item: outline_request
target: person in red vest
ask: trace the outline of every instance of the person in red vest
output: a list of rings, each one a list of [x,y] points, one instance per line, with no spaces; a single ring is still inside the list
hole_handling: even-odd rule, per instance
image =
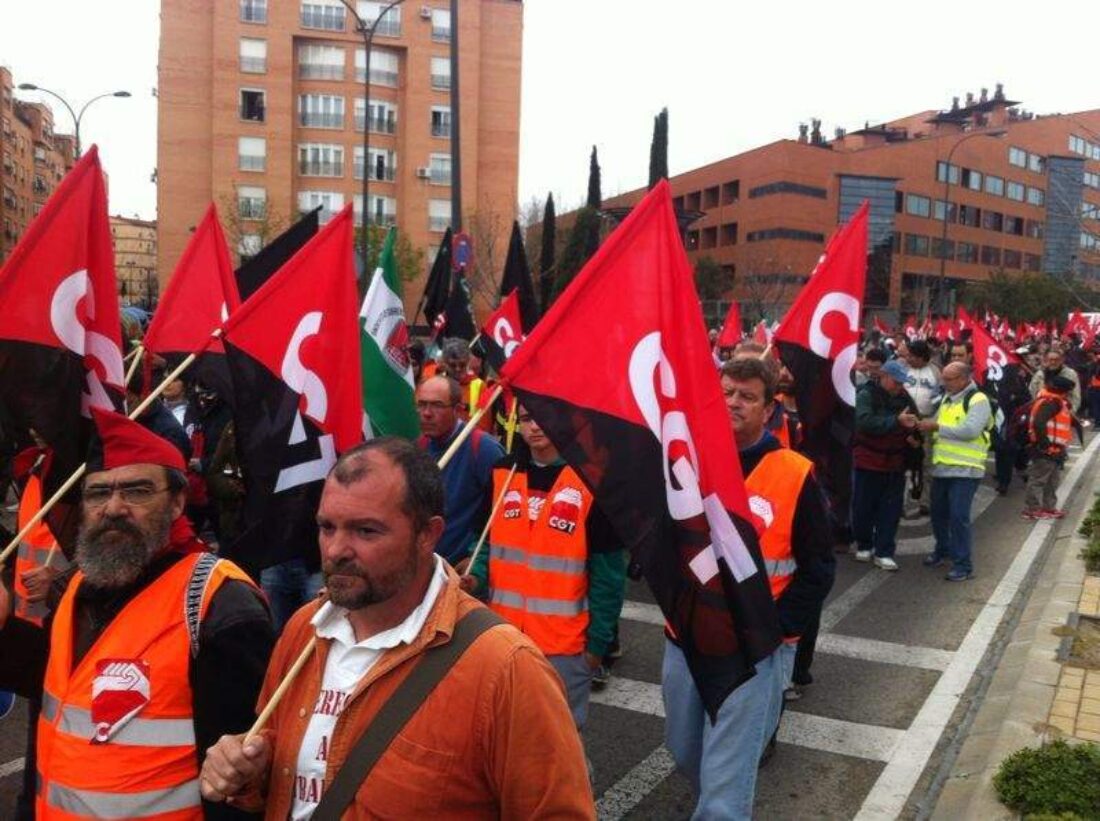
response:
[[[1032,404],[1028,430],[1031,457],[1023,518],[1031,520],[1050,518],[1061,518],[1066,514],[1057,507],[1057,488],[1060,470],[1065,461],[1073,430],[1073,415],[1068,401],[1075,384],[1066,377],[1055,375],[1047,377],[1045,384]]]
[[[35,758],[28,766],[37,773],[36,818],[74,820],[99,817],[187,819],[244,818],[237,809],[201,802],[198,777],[202,754],[223,734],[249,728],[274,637],[267,608],[258,589],[240,569],[208,552],[183,515],[187,486],[183,456],[176,447],[124,416],[92,409],[100,440],[82,487],[81,519],[75,554],[76,570],[45,627],[11,617],[11,592],[0,586],[0,687],[41,701]]]
[[[627,560],[621,541],[579,476],[567,464],[531,415],[521,405],[517,410],[518,430],[530,449],[530,459],[518,464],[515,474],[507,481],[514,457],[506,457],[494,466],[492,503],[502,499],[491,522],[488,541],[463,584],[469,592],[486,594],[489,606],[526,634],[544,653],[565,684],[571,712],[579,730],[586,723],[591,682],[613,642],[624,599]]]

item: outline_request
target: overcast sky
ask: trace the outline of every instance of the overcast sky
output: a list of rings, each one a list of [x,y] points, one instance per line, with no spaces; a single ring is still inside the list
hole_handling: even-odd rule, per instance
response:
[[[588,153],[592,144],[599,146],[605,197],[646,184],[652,118],[664,105],[670,109],[670,172],[675,174],[778,139],[797,136],[797,124],[818,116],[828,137],[838,125],[852,129],[922,110],[949,107],[951,97],[1004,82],[1006,94],[1039,114],[1098,108],[1094,43],[1100,26],[1100,3],[1056,0],[1023,5],[987,0],[925,0],[919,3],[884,3],[880,0],[749,2],[728,0],[526,0],[523,63],[520,204],[553,191],[561,212],[582,202],[586,188]],[[84,145],[98,142],[109,175],[112,213],[155,217],[155,189],[148,179],[156,163],[156,70],[159,2],[153,0],[52,0],[45,2],[4,2],[0,25],[0,62],[13,70],[17,82],[32,82],[63,94],[76,107],[95,94],[122,88],[135,94],[130,100],[105,99],[90,107],[81,128]],[[55,109],[58,131],[68,130],[66,113]]]

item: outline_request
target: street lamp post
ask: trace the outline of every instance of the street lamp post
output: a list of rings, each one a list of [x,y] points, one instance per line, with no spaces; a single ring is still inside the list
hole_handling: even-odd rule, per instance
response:
[[[943,225],[941,233],[939,276],[937,284],[935,305],[941,309],[945,290],[946,264],[946,244],[948,236],[948,218],[950,210],[949,196],[951,184],[951,162],[956,150],[963,144],[972,139],[980,137],[999,137],[1007,133],[1003,128],[989,131],[973,132],[956,141],[948,153],[945,163],[944,176],[944,191],[943,200],[944,204]]]
[[[340,0],[357,22],[357,29],[363,37],[365,53],[364,100],[363,165],[362,194],[363,238],[361,253],[362,276],[365,284],[369,277],[368,266],[369,242],[369,157],[371,66],[372,47],[376,28],[391,9],[402,4],[405,0],[393,0],[383,7],[375,19],[369,24],[361,18],[357,11],[349,0]]]
[[[68,110],[74,122],[74,134],[76,159],[80,158],[82,154],[80,131],[81,120],[88,107],[97,100],[110,97],[128,98],[132,96],[128,91],[122,90],[103,93],[91,98],[76,112],[65,98],[53,91],[31,83],[22,83],[18,85],[18,90],[31,91],[38,91],[53,96]]]

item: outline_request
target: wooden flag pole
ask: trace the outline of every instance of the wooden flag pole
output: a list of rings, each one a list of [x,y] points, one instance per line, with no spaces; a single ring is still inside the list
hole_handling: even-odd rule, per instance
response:
[[[141,362],[145,350],[143,345],[139,344],[135,349],[133,358],[125,375],[124,381],[124,385],[128,386],[134,374],[137,370]]]
[[[503,391],[503,385],[498,384],[485,402],[470,418],[451,444],[438,460],[438,467],[442,470],[470,435],[477,424]]]
[[[466,568],[465,576],[471,575],[472,569],[485,542],[489,533],[491,525],[497,514],[510,486],[511,481],[516,471],[518,464],[513,464],[502,489],[494,505],[472,553]]]
[[[28,534],[78,481],[83,477],[87,469],[87,463],[83,463],[74,472],[50,498],[39,509],[0,553],[0,567]],[[187,357],[133,410],[128,415],[129,420],[135,419],[148,408],[151,403],[163,393],[169,383],[178,378],[223,332],[222,328],[217,328],[200,349]]]
[[[293,665],[289,668],[278,686],[252,726],[245,735],[245,741],[253,737],[261,731],[316,646],[316,638],[314,634],[303,648]],[[451,445],[438,461],[438,467],[442,470],[472,431],[477,423],[503,390],[503,385],[497,385],[489,399],[468,421]],[[487,524],[480,539],[483,543],[488,531]],[[495,513],[495,509],[490,517],[490,523]],[[502,494],[497,504],[504,498]],[[512,473],[508,475],[510,483]]]
[[[140,344],[123,357],[123,362],[125,363],[132,359],[137,353],[139,348],[142,347]]]

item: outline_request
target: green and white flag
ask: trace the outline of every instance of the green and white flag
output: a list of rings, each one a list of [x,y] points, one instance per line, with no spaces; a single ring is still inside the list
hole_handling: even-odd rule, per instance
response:
[[[415,385],[408,348],[408,329],[405,318],[401,284],[394,254],[396,231],[392,227],[386,238],[372,282],[364,300],[360,315],[361,360],[365,435],[369,438],[385,435],[394,435],[413,439],[419,436],[419,423],[415,405]]]

